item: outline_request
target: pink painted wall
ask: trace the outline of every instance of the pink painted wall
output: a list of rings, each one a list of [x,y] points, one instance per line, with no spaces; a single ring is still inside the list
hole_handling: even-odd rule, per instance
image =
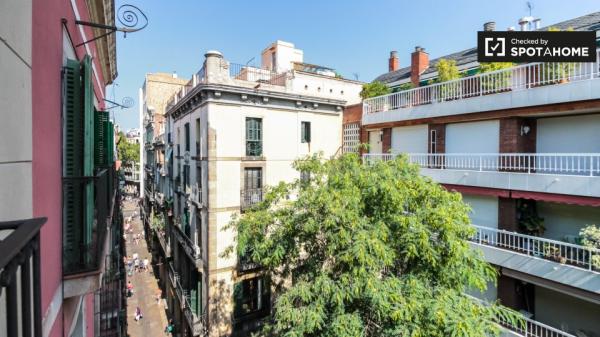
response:
[[[94,328],[95,330],[94,321],[94,294],[92,293],[86,296],[84,300],[85,306],[86,336],[94,336]]]
[[[62,187],[61,183],[62,169],[62,133],[61,114],[62,110],[61,95],[62,89],[61,77],[63,50],[63,17],[67,20],[67,29],[75,45],[83,41],[79,27],[74,24],[75,16],[70,0],[33,0],[32,55],[32,129],[33,159],[32,168],[33,200],[33,216],[44,216],[49,219],[42,229],[41,236],[42,310],[43,317],[56,291],[60,291],[59,287],[62,279]],[[82,20],[90,21],[85,0],[75,0]],[[104,83],[100,65],[95,57],[96,53],[96,46],[92,42],[89,46],[93,57],[100,82]],[[63,320],[61,311],[52,329],[52,336],[60,336]],[[103,103],[99,108],[103,108],[104,87],[99,87],[94,77],[94,88],[98,101]],[[86,52],[85,46],[76,49],[77,57],[81,59]],[[94,35],[90,27],[83,28],[88,40]]]

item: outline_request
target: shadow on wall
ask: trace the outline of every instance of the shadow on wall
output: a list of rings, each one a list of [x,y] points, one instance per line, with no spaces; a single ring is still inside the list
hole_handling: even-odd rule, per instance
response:
[[[228,336],[232,331],[232,315],[233,311],[232,302],[232,288],[223,280],[210,280],[210,290],[211,294],[209,304],[209,336]]]

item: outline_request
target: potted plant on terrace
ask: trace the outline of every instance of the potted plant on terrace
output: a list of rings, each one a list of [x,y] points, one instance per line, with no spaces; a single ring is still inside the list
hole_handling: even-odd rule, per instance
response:
[[[595,225],[589,225],[580,230],[579,234],[581,239],[581,244],[586,247],[597,249],[600,249],[600,228]],[[592,256],[590,257],[593,268],[600,271],[600,254],[592,254]]]

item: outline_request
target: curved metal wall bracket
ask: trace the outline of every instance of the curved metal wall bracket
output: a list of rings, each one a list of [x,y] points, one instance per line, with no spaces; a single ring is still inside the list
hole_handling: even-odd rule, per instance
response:
[[[76,45],[78,47],[94,41],[107,36],[118,31],[123,32],[125,38],[127,33],[131,33],[139,31],[145,28],[148,24],[148,17],[137,7],[132,5],[127,4],[120,6],[117,12],[117,18],[122,27],[112,26],[96,23],[78,20],[75,21],[76,24],[96,28],[108,30],[108,32]]]

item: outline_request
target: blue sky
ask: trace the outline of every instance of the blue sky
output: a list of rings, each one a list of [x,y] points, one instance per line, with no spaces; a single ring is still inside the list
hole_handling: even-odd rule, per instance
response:
[[[107,90],[107,97],[119,101],[127,95],[135,99],[137,105],[127,110],[115,109],[115,120],[125,129],[138,127],[138,91],[147,72],[177,72],[180,77],[188,78],[202,66],[204,52],[213,49],[220,50],[229,61],[244,64],[254,56],[258,62],[261,50],[277,39],[291,42],[304,51],[304,61],[334,68],[346,77],[353,78],[355,72],[361,81],[370,81],[386,70],[390,50],[398,50],[401,66],[410,65],[410,54],[416,45],[423,46],[432,58],[475,46],[477,32],[485,21],[496,21],[498,31],[517,24],[518,18],[528,15],[526,0],[463,0],[445,1],[421,0],[417,1],[383,0],[358,1],[346,0],[263,1],[221,0],[116,0],[117,5],[128,3],[140,7],[148,17],[150,25],[142,31],[130,34],[125,39],[120,32],[117,39],[118,78],[114,81],[117,85]],[[544,26],[600,10],[600,2],[596,0],[534,0],[533,16],[541,18]]]

